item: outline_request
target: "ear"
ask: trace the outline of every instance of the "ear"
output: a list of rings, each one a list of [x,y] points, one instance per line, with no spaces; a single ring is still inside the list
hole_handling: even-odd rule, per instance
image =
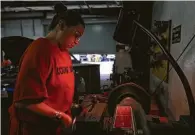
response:
[[[65,21],[61,20],[60,20],[58,24],[61,31],[65,30],[67,27]]]

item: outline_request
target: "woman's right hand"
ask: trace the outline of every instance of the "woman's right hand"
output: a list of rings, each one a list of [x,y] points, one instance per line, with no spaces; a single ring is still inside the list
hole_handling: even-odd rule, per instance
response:
[[[68,128],[69,127],[72,125],[72,118],[68,115],[64,113],[62,113],[62,117],[61,120],[62,122],[65,126],[66,127]]]

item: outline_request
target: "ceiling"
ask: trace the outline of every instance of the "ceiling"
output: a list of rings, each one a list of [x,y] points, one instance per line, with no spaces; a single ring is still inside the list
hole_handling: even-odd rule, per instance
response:
[[[12,7],[16,7],[31,6],[52,6],[57,3],[60,2],[68,6],[69,5],[97,5],[108,4],[106,5],[113,4],[120,5],[121,3],[121,1],[113,1],[115,0],[111,1],[58,1],[52,0],[54,1],[2,1],[2,2],[1,6],[4,7],[8,6]]]
[[[37,2],[31,1],[2,1],[1,4],[1,11],[3,14],[12,12],[16,13],[21,12],[51,12],[53,11],[53,7],[55,4],[60,2],[67,6],[68,9],[73,9],[77,10],[82,14],[87,15],[91,14],[96,15],[106,15],[111,16],[109,15],[114,15],[118,14],[119,10],[121,7],[121,2],[113,1],[35,1]]]
[[[2,20],[23,19],[27,19],[31,18],[31,19],[35,18],[44,19],[52,18],[54,14],[54,12],[53,8],[55,4],[60,2],[64,4],[68,9],[72,9],[76,10],[81,13],[80,14],[84,16],[84,18],[113,18],[114,16],[115,20],[118,16],[121,7],[132,9],[143,9],[149,4],[151,4],[151,2],[136,1],[126,1],[128,2],[120,1],[116,1],[112,0],[114,1],[1,1],[1,18]]]

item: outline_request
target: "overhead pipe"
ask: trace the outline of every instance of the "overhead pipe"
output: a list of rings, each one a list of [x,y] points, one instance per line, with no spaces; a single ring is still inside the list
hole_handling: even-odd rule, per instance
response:
[[[107,18],[103,19],[105,18],[99,19],[95,19],[97,18],[91,19],[89,19],[85,18],[87,19],[84,18],[85,25],[86,24],[94,24],[107,23],[117,23],[117,19],[115,18],[111,18],[105,19]],[[51,23],[51,19],[45,19],[47,20],[43,20],[42,23],[44,25],[49,25]]]
[[[107,16],[103,15],[81,15],[83,19],[84,18],[107,18]],[[53,13],[46,13],[46,19],[52,19],[53,18],[55,14]]]
[[[51,19],[53,18],[55,14],[50,12],[45,13],[41,12],[31,12],[30,14],[27,12],[23,12],[25,13],[18,12],[20,13],[3,13],[2,16],[2,20],[10,20],[25,19],[29,19],[33,18],[42,19]],[[82,18],[86,19],[84,18],[90,19],[88,18],[103,19],[110,19],[110,17],[103,15],[82,15]]]
[[[108,24],[113,23],[117,23],[117,20],[85,20],[85,23],[88,24],[100,24],[105,23],[103,24],[108,23],[110,23]]]
[[[5,20],[12,20],[13,19],[14,20],[15,19],[28,18],[28,19],[33,18],[44,18],[44,13],[40,12],[33,12],[32,14],[32,11],[29,15],[29,13],[4,13],[2,14],[2,18],[0,19]]]

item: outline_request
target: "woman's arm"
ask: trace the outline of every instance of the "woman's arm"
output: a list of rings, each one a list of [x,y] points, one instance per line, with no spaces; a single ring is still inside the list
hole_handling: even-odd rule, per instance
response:
[[[46,104],[42,102],[40,103],[35,104],[31,104],[27,106],[26,107],[26,108],[34,112],[43,116],[45,116],[51,118],[55,118],[56,113],[58,113],[58,111],[52,108]],[[62,114],[61,111],[60,113]]]
[[[51,118],[56,118],[58,117],[61,122],[66,126],[69,127],[72,123],[72,119],[69,115],[62,112],[60,112],[54,109],[46,104],[42,102],[40,103],[27,105],[27,106],[25,107],[33,112],[38,114],[44,116]]]

